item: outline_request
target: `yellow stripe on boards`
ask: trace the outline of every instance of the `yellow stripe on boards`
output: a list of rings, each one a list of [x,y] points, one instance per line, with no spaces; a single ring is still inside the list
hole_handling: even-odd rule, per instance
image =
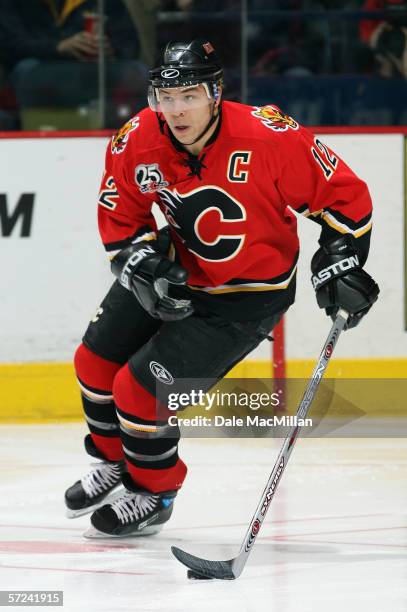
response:
[[[79,389],[72,364],[62,363],[25,363],[0,365],[0,422],[33,422],[66,421],[79,420],[83,415]]]
[[[387,358],[343,359],[332,359],[327,369],[326,376],[333,378],[407,378],[407,358]],[[243,378],[249,378],[260,377],[267,378],[272,376],[272,367],[271,362],[247,360],[240,363],[228,374],[228,377]],[[286,374],[288,378],[308,378],[311,374],[316,361],[311,359],[288,359],[286,367]]]
[[[72,364],[67,363],[26,363],[22,364],[0,364],[0,423],[61,422],[81,420],[83,416],[79,389]],[[332,359],[325,377],[349,379],[407,379],[407,358],[373,358],[371,359]],[[272,378],[272,364],[266,360],[246,360],[239,364],[228,374],[228,378]],[[287,360],[287,378],[309,379],[315,360]]]

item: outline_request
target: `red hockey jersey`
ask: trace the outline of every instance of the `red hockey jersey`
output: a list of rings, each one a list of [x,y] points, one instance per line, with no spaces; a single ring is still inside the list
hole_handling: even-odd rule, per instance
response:
[[[99,228],[106,250],[112,255],[138,237],[150,234],[157,228],[151,209],[154,202],[158,204],[169,225],[179,261],[189,272],[188,285],[211,294],[239,291],[270,291],[287,287],[294,274],[299,246],[293,209],[316,220],[329,232],[351,233],[357,238],[368,235],[371,225],[371,201],[367,187],[338,156],[307,130],[275,106],[254,107],[231,102],[223,102],[221,120],[217,130],[197,159],[181,148],[170,134],[166,125],[162,130],[154,112],[146,108],[127,123],[109,143],[106,156],[106,166],[99,199]]]

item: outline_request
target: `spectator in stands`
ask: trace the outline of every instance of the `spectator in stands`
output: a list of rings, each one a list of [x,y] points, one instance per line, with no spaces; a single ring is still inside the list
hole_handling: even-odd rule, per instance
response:
[[[163,0],[122,0],[133,22],[133,24],[137,32],[140,43],[140,55],[143,62],[148,66],[153,65],[157,48],[156,41],[156,23],[157,11],[161,6]]]
[[[369,19],[361,21],[360,28],[360,38],[374,51],[375,57],[379,64],[379,74],[385,78],[400,77],[407,78],[407,0],[365,0],[363,8],[368,11],[378,10],[384,15],[383,19],[375,20]]]
[[[145,69],[135,61],[139,55],[138,36],[123,2],[116,0],[105,0],[105,38],[100,46],[98,31],[88,27],[87,14],[97,12],[97,0],[4,0],[0,0],[0,57],[15,87],[18,101],[22,109],[39,106],[75,106],[88,103],[98,95],[96,62],[101,45],[108,63],[107,80],[109,85],[120,89],[120,83],[133,83],[133,88],[129,93],[134,95],[144,90]],[[133,70],[133,79],[128,77]],[[122,116],[117,123],[124,121]]]
[[[257,26],[255,47],[257,51],[257,59],[254,63],[252,73],[257,76],[267,75],[306,76],[322,71],[324,67],[324,42],[323,37],[314,20],[308,19],[300,15],[299,11],[310,8],[304,0],[276,0],[270,4],[269,8],[279,11],[279,15],[272,18],[264,19]],[[283,15],[283,11],[287,11],[287,16]]]

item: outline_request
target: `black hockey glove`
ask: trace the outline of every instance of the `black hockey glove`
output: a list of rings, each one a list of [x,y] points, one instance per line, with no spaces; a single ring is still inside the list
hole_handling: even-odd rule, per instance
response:
[[[354,238],[349,234],[345,234],[325,244],[316,252],[311,261],[312,281],[316,294],[317,301],[320,308],[325,308],[327,314],[334,319],[339,309],[343,307],[350,315],[345,329],[355,327],[377,299],[379,294],[379,287],[369,274],[361,268]]]
[[[111,263],[112,272],[118,279],[122,286],[131,291],[143,307],[152,317],[166,321],[175,321],[183,319],[191,315],[193,310],[190,300],[181,300],[168,297],[168,284],[184,285],[189,273],[183,268],[158,252],[149,241],[141,241],[120,251],[113,259]]]

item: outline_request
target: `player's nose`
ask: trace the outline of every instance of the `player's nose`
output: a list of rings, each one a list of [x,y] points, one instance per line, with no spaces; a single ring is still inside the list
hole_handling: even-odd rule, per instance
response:
[[[173,111],[172,115],[173,115],[174,118],[177,118],[184,117],[185,113],[183,110],[178,110],[180,111]]]
[[[184,114],[186,110],[185,102],[181,99],[176,98],[174,102],[173,111],[173,113],[177,115]]]

